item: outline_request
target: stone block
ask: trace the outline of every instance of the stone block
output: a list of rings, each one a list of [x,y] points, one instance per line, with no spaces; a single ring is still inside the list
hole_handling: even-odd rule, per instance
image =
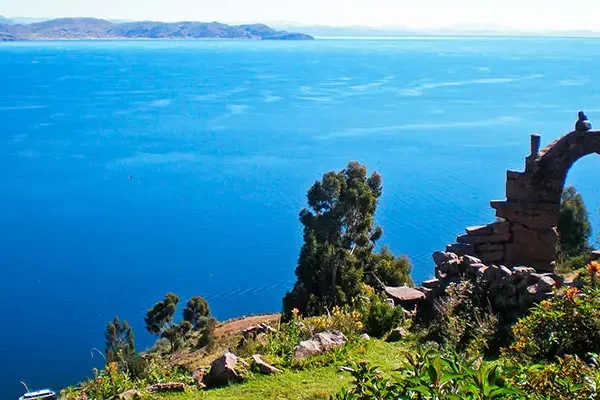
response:
[[[481,258],[484,263],[493,263],[503,261],[504,257],[504,251],[492,251],[490,252],[480,252],[479,254]]]
[[[421,285],[422,286],[425,288],[430,289],[434,289],[438,287],[439,287],[440,283],[439,279],[434,278],[426,281],[423,281]]]
[[[486,243],[487,244],[482,244],[476,245],[476,249],[478,253],[479,252],[503,251],[505,247],[503,243],[498,243],[494,244]]]
[[[469,244],[475,245],[473,244],[496,243],[504,243],[509,241],[511,237],[510,233],[505,234],[495,234],[482,236],[478,236],[462,235],[457,237],[457,241],[460,243]]]
[[[510,233],[510,224],[508,221],[502,220],[504,221],[500,221],[490,224],[492,228],[494,234],[505,234]]]
[[[488,226],[481,226],[467,227],[466,229],[466,233],[471,236],[489,235],[493,234],[493,230],[491,226],[487,225]]]
[[[504,218],[512,223],[517,222],[522,224],[530,228],[541,229],[550,229],[558,224],[559,210],[559,205],[555,204],[528,202],[508,201],[493,201],[490,203],[492,208],[496,209],[496,216]]]

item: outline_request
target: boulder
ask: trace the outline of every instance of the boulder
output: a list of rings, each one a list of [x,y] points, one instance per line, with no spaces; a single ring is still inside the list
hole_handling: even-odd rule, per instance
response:
[[[116,398],[118,400],[141,400],[142,398],[142,393],[137,390],[132,389],[117,395]]]
[[[370,336],[366,333],[364,333],[360,335],[360,338],[363,340],[368,341],[370,340]]]
[[[348,339],[339,331],[332,330],[318,333],[309,340],[303,341],[294,349],[294,360],[301,360],[315,355],[322,354],[334,348],[344,346]]]
[[[403,328],[399,327],[392,330],[392,332],[388,335],[387,340],[389,342],[396,342],[400,341],[408,335],[408,332]]]
[[[217,386],[241,380],[243,377],[241,373],[236,369],[238,365],[238,357],[234,354],[230,352],[226,352],[225,354],[212,362],[207,379],[211,386]]]
[[[500,269],[500,273],[504,279],[505,278],[510,277],[513,273],[510,269],[503,265],[502,265],[498,268]]]
[[[432,256],[434,262],[436,266],[439,266],[445,262],[454,259],[458,259],[458,257],[455,253],[447,252],[435,251]]]
[[[202,389],[206,387],[206,384],[204,383],[205,375],[206,375],[204,371],[203,371],[199,369],[192,373],[192,378],[196,384],[196,385],[198,389]]]
[[[178,382],[169,382],[167,383],[158,383],[147,387],[147,391],[151,393],[157,393],[178,392],[185,392],[185,384]]]
[[[474,264],[481,264],[482,262],[483,261],[475,257],[467,255],[466,255],[462,257],[463,262],[468,266],[470,266]]]
[[[267,375],[283,373],[283,371],[276,368],[264,361],[260,355],[256,354],[252,356],[252,360],[253,366],[255,366],[261,374]]]
[[[521,278],[529,275],[536,272],[535,268],[527,267],[520,266],[522,267],[514,267],[513,270],[513,274],[515,277],[519,277]]]
[[[548,276],[541,276],[538,281],[537,283],[541,292],[551,292],[555,289],[556,284],[555,280]]]

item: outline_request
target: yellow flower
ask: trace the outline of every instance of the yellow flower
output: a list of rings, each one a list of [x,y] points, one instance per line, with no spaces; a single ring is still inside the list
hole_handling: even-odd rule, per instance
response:
[[[548,310],[552,308],[552,303],[548,300],[544,300],[540,303],[540,307],[545,308],[543,309]]]
[[[296,308],[295,307],[292,311],[292,313],[294,316],[298,316],[299,312],[300,311]]]

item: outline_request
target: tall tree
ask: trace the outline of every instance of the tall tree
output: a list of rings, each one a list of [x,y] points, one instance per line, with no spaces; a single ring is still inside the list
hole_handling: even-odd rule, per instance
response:
[[[366,167],[356,162],[350,162],[346,168],[338,172],[331,171],[325,174],[320,181],[315,182],[307,193],[308,207],[301,210],[299,217],[304,229],[304,244],[301,249],[296,270],[297,280],[293,288],[283,299],[284,310],[288,312],[295,308],[305,315],[320,314],[333,306],[347,304],[360,293],[364,273],[371,262],[372,253],[376,242],[382,235],[382,229],[374,225],[373,219],[379,198],[382,193],[381,175],[374,173],[368,177]]]
[[[581,196],[572,185],[564,189],[561,200],[560,214],[558,227],[559,237],[559,248],[561,256],[571,257],[579,255],[590,250],[590,246],[589,241],[592,234],[591,224],[589,218],[588,212]]]
[[[117,315],[112,321],[107,324],[105,335],[105,353],[108,362],[117,362],[130,359],[136,353],[135,349],[134,336],[133,330],[127,321],[121,322]]]
[[[167,329],[171,326],[176,309],[179,300],[178,296],[172,293],[168,293],[163,300],[156,303],[152,308],[148,310],[145,318],[146,328],[149,333],[160,336]]]
[[[203,298],[199,296],[195,296],[190,299],[187,303],[183,311],[183,316],[184,320],[190,322],[196,330],[202,329],[206,325],[208,318],[210,314],[210,310],[207,301]]]

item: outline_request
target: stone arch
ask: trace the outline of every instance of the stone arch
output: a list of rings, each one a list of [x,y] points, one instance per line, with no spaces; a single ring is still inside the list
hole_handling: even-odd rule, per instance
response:
[[[560,209],[560,201],[567,174],[574,163],[581,158],[592,153],[600,154],[600,131],[591,131],[583,132],[573,131],[553,142],[540,151],[540,134],[531,135],[531,153],[525,160],[525,172],[507,170],[506,193],[506,200],[490,202],[491,207],[495,209],[498,221],[487,225],[467,228],[465,235],[458,236],[457,244],[447,245],[447,250],[463,255],[472,255],[487,263],[503,264],[509,266],[528,265],[547,272],[553,270],[558,240],[557,228]]]

